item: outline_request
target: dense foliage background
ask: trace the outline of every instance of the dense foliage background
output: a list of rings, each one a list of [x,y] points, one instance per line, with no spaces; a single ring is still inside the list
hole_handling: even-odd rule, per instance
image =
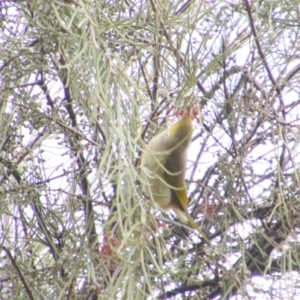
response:
[[[298,1],[166,1],[37,0],[27,1],[2,1],[0,5],[0,209],[1,218],[0,299],[255,299],[295,299],[299,293],[299,240],[300,212],[299,189],[300,42],[299,33],[300,8]],[[173,214],[158,212],[142,193],[139,171],[140,156],[148,140],[177,119],[175,110],[192,102],[198,109],[194,123],[195,131],[190,151],[187,181],[190,199],[189,211],[211,239],[212,247],[203,243],[197,233],[181,225]]]

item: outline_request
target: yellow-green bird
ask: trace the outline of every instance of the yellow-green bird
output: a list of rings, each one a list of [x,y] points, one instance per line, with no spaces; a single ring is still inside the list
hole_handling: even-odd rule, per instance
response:
[[[198,231],[204,240],[209,244],[211,243],[207,237],[199,228],[188,212],[188,199],[185,178],[187,159],[187,149],[191,142],[193,130],[192,121],[187,113],[177,122],[168,129],[164,130],[150,141],[145,152],[143,153],[141,161],[143,176],[146,186],[145,190],[148,194],[152,195],[153,199],[159,208],[163,210],[168,210],[172,209],[183,223],[187,224]]]

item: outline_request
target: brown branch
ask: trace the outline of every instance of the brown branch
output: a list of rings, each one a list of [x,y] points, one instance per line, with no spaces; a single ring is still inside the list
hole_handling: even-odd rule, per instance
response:
[[[251,11],[250,5],[248,1],[249,0],[244,0],[245,2],[246,9],[249,19],[251,30],[254,37],[255,43],[257,47],[258,51],[266,70],[269,78],[273,85],[279,98],[280,103],[284,108],[284,104],[282,98],[281,89],[278,85],[274,78],[270,68],[269,66],[265,55],[260,44],[259,40],[254,23],[254,20]],[[283,116],[285,119],[285,113],[283,108],[282,114],[283,112]]]
[[[189,0],[185,2],[175,13],[175,15],[177,15],[184,12],[193,4],[194,4],[195,1],[193,0]]]
[[[154,74],[152,90],[152,99],[155,103],[157,100],[158,87],[159,79],[160,61],[160,56],[161,46],[160,48],[161,40],[161,36],[159,36],[159,42],[157,48],[157,50],[153,58],[153,64]],[[152,110],[154,110],[153,103],[152,101]]]
[[[80,148],[78,136],[77,134],[74,139],[70,138],[70,145],[75,154],[76,160],[77,165],[79,169],[81,190],[83,195],[86,196],[84,199],[89,199],[90,193],[90,185],[86,175],[86,168],[87,162]],[[98,251],[99,247],[98,236],[96,231],[95,222],[95,218],[93,206],[92,201],[88,200],[83,200],[83,207],[85,215],[86,227],[86,231],[88,238],[89,245],[97,251]],[[61,79],[65,96],[65,99],[67,103],[66,108],[69,118],[71,122],[72,129],[76,131],[77,125],[76,115],[73,108],[73,101],[70,90],[67,80],[67,73]],[[62,54],[60,58],[60,63],[65,66],[65,61]]]
[[[145,72],[144,67],[140,58],[139,57],[139,61],[138,59],[140,65],[142,74],[145,82],[146,87],[149,97],[153,100],[151,97],[152,97],[152,94],[150,90],[149,83],[147,79],[147,77]]]
[[[3,249],[7,254],[13,266],[18,274],[21,281],[22,282],[25,289],[28,295],[29,299],[34,300],[34,298],[30,289],[26,282],[26,281],[23,275],[22,274],[21,270],[19,269],[18,265],[12,255],[10,251],[4,246],[2,246]]]
[[[44,79],[43,71],[42,68],[39,72],[40,76],[41,76],[41,80],[39,82],[39,84],[38,84],[44,93],[47,101],[47,103],[53,110],[54,108],[54,103],[51,98],[49,92],[49,91]]]
[[[168,299],[180,294],[185,294],[183,293],[195,291],[206,287],[214,287],[218,286],[218,281],[216,280],[208,280],[206,281],[205,281],[200,284],[188,285],[184,285],[178,288],[176,288],[159,296],[158,299]]]
[[[289,72],[284,79],[284,81],[283,81],[285,84],[282,85],[282,89],[284,88],[287,82],[289,82],[296,74],[300,72],[300,64],[299,64]]]
[[[258,52],[262,60],[268,75],[268,76],[272,83],[275,89],[278,96],[280,105],[282,109],[281,110],[282,115],[284,120],[286,120],[286,116],[285,107],[282,97],[281,90],[285,86],[279,87],[273,76],[270,68],[267,62],[266,57],[264,53],[260,44],[254,23],[254,20],[252,15],[250,6],[248,0],[245,0],[246,9],[248,14],[251,30],[254,37]],[[283,140],[282,149],[279,160],[279,171],[280,175],[284,169],[284,164],[286,149],[287,139],[287,135],[285,130],[282,131],[282,136]],[[280,180],[281,176],[277,176],[274,188],[275,191],[279,188],[280,184]],[[273,198],[274,204],[277,200],[277,192],[275,192],[274,195],[274,200]]]
[[[156,109],[154,110],[149,118],[147,123],[143,130],[141,135],[141,139],[144,140],[146,132],[147,132],[148,128],[150,125],[150,121],[152,121],[157,114],[159,109],[162,105],[167,99],[168,98],[163,98],[161,102],[157,105]],[[138,156],[134,164],[135,166],[136,167],[139,163],[142,151],[140,150],[138,154]]]

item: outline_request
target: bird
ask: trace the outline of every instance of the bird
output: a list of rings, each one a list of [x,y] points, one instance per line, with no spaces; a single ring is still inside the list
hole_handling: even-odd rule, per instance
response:
[[[189,203],[185,181],[185,177],[187,161],[187,151],[192,139],[193,129],[191,117],[187,111],[180,120],[151,139],[142,155],[141,162],[143,173],[142,177],[144,180],[144,190],[149,196],[153,198],[154,202],[159,209],[167,211],[172,210],[175,212],[181,222],[188,225],[197,231],[206,242],[210,245],[210,240],[200,229],[189,213],[187,208]]]

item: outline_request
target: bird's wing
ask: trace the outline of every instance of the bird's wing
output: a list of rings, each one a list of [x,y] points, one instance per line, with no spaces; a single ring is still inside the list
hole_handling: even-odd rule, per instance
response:
[[[182,174],[170,173],[169,171],[165,171],[165,179],[168,185],[170,186],[171,190],[171,200],[172,204],[179,208],[181,210],[186,212],[188,204],[188,200],[187,193],[184,178]]]

